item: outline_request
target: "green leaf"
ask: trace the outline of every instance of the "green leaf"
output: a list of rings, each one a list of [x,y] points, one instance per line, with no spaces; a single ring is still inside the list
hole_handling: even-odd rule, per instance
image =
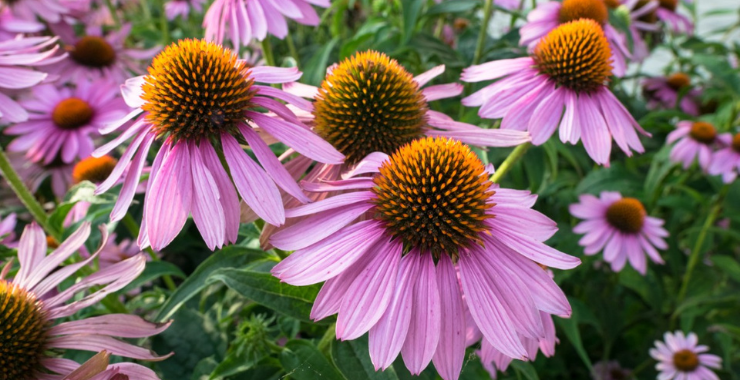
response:
[[[274,264],[268,266],[263,262],[260,270],[223,268],[213,272],[209,279],[209,283],[220,281],[243,296],[256,302],[288,316],[308,322],[312,322],[309,316],[315,298],[320,288],[319,284],[310,286],[296,287],[283,282],[271,275],[268,271]]]
[[[317,379],[328,380],[344,380],[346,379],[333,364],[328,361],[315,346],[306,341],[300,340],[291,340],[286,345],[286,349],[281,354],[280,358],[285,370],[290,377],[297,380],[313,380]]]
[[[403,18],[403,30],[402,45],[405,45],[410,39],[414,30],[420,14],[424,1],[416,0],[402,0]]]
[[[717,268],[726,273],[729,277],[738,282],[740,282],[740,265],[737,260],[732,257],[724,255],[715,255],[710,258]]]
[[[524,378],[530,380],[539,380],[537,372],[531,363],[518,360],[513,360],[510,365],[517,371],[524,375]]]
[[[578,326],[576,314],[573,314],[570,319],[556,318],[554,319],[574,347],[580,358],[590,371],[593,366],[591,361],[583,345],[583,344]]]
[[[615,162],[611,168],[601,168],[591,171],[586,176],[576,188],[576,193],[581,194],[586,193],[597,194],[603,191],[619,191],[623,194],[633,194],[641,188],[641,182],[623,166]]]
[[[384,371],[376,371],[369,357],[367,334],[362,337],[354,340],[344,341],[334,340],[332,343],[332,358],[334,363],[348,379],[388,380],[399,380],[392,366]]]
[[[331,53],[339,41],[339,38],[335,37],[316,52],[306,64],[303,70],[304,74],[302,78],[305,83],[316,86],[320,85],[326,75],[326,69],[329,64],[329,58]]]
[[[269,256],[264,252],[237,246],[229,246],[215,253],[207,259],[183,282],[162,307],[155,320],[162,321],[169,319],[183,304],[196,295],[209,284],[208,279],[214,272],[222,268],[239,267],[246,265],[246,264]]]
[[[456,0],[454,1],[448,1],[442,2],[431,7],[425,14],[427,16],[433,16],[442,14],[453,13],[460,13],[472,10],[482,2],[479,0]]]
[[[222,360],[227,347],[226,335],[219,330],[216,323],[212,317],[212,313],[204,313],[188,308],[182,308],[175,316],[173,324],[165,331],[152,339],[152,346],[155,352],[162,354],[174,352],[173,356],[157,364],[158,368],[164,373],[164,379],[180,379],[191,378],[200,362],[211,357],[217,362]],[[210,365],[204,364],[207,369]]]
[[[155,262],[147,262],[145,270],[133,281],[126,286],[121,292],[123,294],[138,288],[142,285],[167,275],[182,278],[187,277],[177,266],[171,263],[163,261],[157,261]]]

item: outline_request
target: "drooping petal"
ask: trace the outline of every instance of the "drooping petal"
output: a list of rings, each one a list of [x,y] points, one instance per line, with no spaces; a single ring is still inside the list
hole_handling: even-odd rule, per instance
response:
[[[461,291],[454,265],[448,255],[441,254],[437,266],[437,282],[440,299],[440,336],[436,351],[433,357],[434,366],[444,380],[457,380],[462,369],[465,357],[465,318]]]
[[[401,352],[404,362],[412,375],[419,375],[432,359],[439,341],[441,324],[440,316],[440,299],[434,262],[432,253],[421,254],[421,261],[415,287],[410,326],[404,343]]]

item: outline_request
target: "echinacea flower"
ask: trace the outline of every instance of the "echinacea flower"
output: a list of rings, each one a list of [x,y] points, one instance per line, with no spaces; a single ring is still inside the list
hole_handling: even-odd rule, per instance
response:
[[[136,244],[136,242],[129,239],[123,239],[119,242],[116,242],[116,234],[112,233],[107,242],[100,250],[98,258],[99,258],[99,265],[101,269],[109,267],[137,255],[141,253],[141,251]],[[151,258],[147,256],[147,261]]]
[[[687,74],[678,72],[666,77],[657,77],[645,79],[643,83],[644,94],[648,101],[648,108],[655,109],[660,107],[668,109],[673,109],[678,107],[684,112],[693,116],[699,116],[700,108],[697,98],[701,91],[695,88],[691,89],[691,79]],[[683,92],[683,96],[679,101],[679,97]]]
[[[36,20],[38,17],[50,23],[57,23],[61,21],[63,16],[69,13],[70,11],[63,3],[61,0],[17,0],[13,1],[6,1],[3,5],[8,7],[15,17],[25,20]]]
[[[503,78],[464,99],[463,104],[467,106],[480,106],[479,115],[485,118],[502,118],[501,129],[529,130],[534,145],[540,145],[546,142],[558,127],[561,141],[574,144],[581,140],[589,156],[598,164],[608,165],[613,137],[618,146],[630,157],[632,148],[639,153],[645,151],[635,131],[650,136],[637,123],[606,85],[612,73],[609,44],[599,24],[589,18],[562,24],[553,30],[538,43],[531,57],[494,61],[464,69],[462,76],[462,81],[473,82]]]
[[[62,380],[156,380],[160,380],[158,376],[150,369],[146,367],[132,363],[128,363],[122,362],[113,364],[109,364],[110,358],[110,352],[103,350],[65,376]]]
[[[36,163],[28,160],[23,153],[8,152],[8,156],[12,166],[16,170],[26,186],[33,192],[37,192],[48,178],[50,180],[51,190],[57,198],[62,199],[65,195],[67,191],[73,184],[72,173],[75,164],[64,163],[59,157],[47,165],[40,162]]]
[[[698,344],[698,336],[692,332],[686,335],[679,330],[672,334],[668,331],[664,335],[664,341],[655,341],[655,348],[649,350],[650,356],[659,362],[655,367],[659,372],[658,378],[662,380],[719,380],[718,376],[709,368],[720,369],[722,360],[719,356],[705,353],[710,350],[707,346]]]
[[[592,380],[624,380],[632,378],[631,372],[629,370],[622,368],[618,361],[613,360],[611,361],[599,361],[593,365],[592,374]]]
[[[320,19],[313,6],[330,7],[330,0],[215,0],[206,13],[203,23],[206,40],[223,44],[228,38],[234,48],[247,45],[254,39],[261,41],[267,37],[268,33],[282,39],[288,35],[288,25],[286,18],[291,19],[303,25],[318,26]]]
[[[90,232],[90,223],[85,223],[47,256],[47,238],[39,226],[33,223],[25,228],[18,247],[19,270],[13,279],[6,278],[12,263],[8,263],[0,274],[0,299],[4,300],[0,305],[0,314],[6,324],[0,332],[0,342],[3,348],[3,364],[0,368],[0,377],[5,379],[24,380],[44,378],[50,373],[65,375],[77,368],[79,364],[69,359],[48,356],[48,350],[71,350],[94,351],[106,350],[112,354],[139,360],[161,360],[165,358],[143,348],[116,338],[144,338],[163,332],[169,325],[150,323],[135,315],[121,314],[111,314],[55,323],[99,302],[108,295],[121,289],[140,275],[146,265],[143,255],[136,256],[81,279],[64,290],[57,291],[57,287],[80,269],[95,259],[97,253],[84,261],[60,267],[73,253],[82,247]],[[105,228],[100,228],[103,234],[102,243],[107,239]]]
[[[15,247],[15,240],[16,238],[15,229],[17,221],[17,216],[15,213],[11,213],[4,218],[0,219],[0,244],[11,248]]]
[[[35,20],[28,20],[20,19],[12,14],[9,8],[6,7],[0,10],[0,41],[4,41],[16,38],[19,34],[36,33],[45,29],[45,25]]]
[[[53,31],[61,38],[69,57],[53,67],[50,72],[59,74],[64,82],[76,83],[82,80],[96,80],[102,78],[120,84],[130,77],[130,71],[138,74],[142,73],[144,68],[143,61],[149,61],[161,48],[157,46],[146,50],[125,47],[124,43],[131,30],[131,24],[125,24],[115,31],[104,33],[101,26],[87,26],[84,36],[78,37],[70,25],[60,24],[52,26]]]
[[[660,6],[656,10],[657,17],[671,28],[674,33],[692,35],[694,29],[694,25],[690,18],[679,13],[677,10],[679,4],[679,0],[658,0]]]
[[[697,158],[701,168],[705,171],[709,169],[712,159],[713,148],[718,145],[717,134],[717,130],[712,124],[702,121],[681,121],[676,124],[676,129],[669,134],[666,141],[669,144],[675,143],[670,153],[670,159],[672,162],[681,163],[684,169],[689,168]]]
[[[617,15],[622,16],[627,22],[631,39],[632,51],[632,61],[637,62],[642,62],[649,54],[649,50],[644,38],[644,34],[660,32],[661,26],[657,22],[658,20],[656,11],[659,6],[658,0],[603,0],[607,7],[615,11]]]
[[[285,220],[285,213],[278,186],[298,199],[308,200],[298,185],[253,128],[255,126],[307,157],[320,162],[333,164],[342,162],[344,156],[304,126],[286,106],[272,98],[293,102],[295,97],[273,87],[260,85],[254,82],[281,83],[298,79],[301,74],[296,68],[249,67],[227,48],[202,40],[181,40],[169,46],[154,59],[148,75],[129,79],[122,88],[124,99],[135,110],[103,131],[110,132],[136,120],[117,137],[94,152],[95,156],[104,155],[128,139],[134,138],[107,180],[98,187],[97,193],[105,192],[113,186],[128,168],[119,197],[110,217],[114,222],[122,218],[132,201],[147,154],[156,138],[162,142],[152,166],[144,202],[144,214],[138,242],[142,248],[150,245],[158,251],[171,242],[183,227],[190,213],[209,248],[213,249],[236,240],[239,226],[239,206],[237,194],[267,223],[281,225]],[[248,143],[262,167],[255,163],[240,146],[240,140]],[[271,117],[255,110],[262,107],[280,116]],[[223,165],[217,150],[222,153],[227,167]]]
[[[579,245],[583,246],[585,255],[594,255],[603,249],[605,262],[610,263],[613,271],[618,272],[622,270],[628,260],[632,267],[644,276],[647,270],[645,255],[649,256],[652,261],[659,264],[664,263],[656,249],[667,249],[667,245],[663,238],[669,235],[663,227],[664,221],[658,218],[648,216],[642,203],[634,198],[623,198],[620,193],[603,191],[599,198],[589,194],[579,195],[579,203],[570,205],[569,210],[572,215],[585,220],[574,227],[573,232],[580,234],[585,234],[579,241]]]
[[[718,135],[717,139],[724,147],[714,153],[708,169],[709,174],[716,175],[722,175],[722,178],[725,183],[731,183],[736,179],[740,170],[740,133],[733,135],[729,133]]]
[[[316,165],[304,178],[304,182],[320,182],[337,180],[356,168],[357,164],[367,156],[377,152],[391,154],[410,141],[427,136],[446,136],[475,146],[500,147],[515,146],[529,141],[531,137],[525,132],[494,129],[483,129],[473,125],[454,121],[448,115],[429,109],[429,102],[456,96],[463,91],[462,85],[455,83],[425,86],[432,80],[444,72],[444,65],[436,67],[415,77],[396,61],[382,53],[371,51],[357,53],[330,68],[320,88],[297,83],[285,84],[284,89],[292,94],[312,99],[313,103],[298,103],[302,108],[297,115],[306,119],[319,136],[331,144],[347,158],[342,165]],[[291,161],[294,166],[308,166],[312,163],[302,156]],[[264,247],[270,234],[275,231],[276,227],[266,227],[261,236]],[[287,200],[286,208],[298,206],[297,201]],[[296,174],[300,176],[303,172],[297,169]],[[287,221],[286,226],[298,220]]]
[[[187,19],[191,11],[192,10],[200,14],[203,10],[203,6],[206,0],[169,0],[164,4],[165,14],[169,20],[174,20],[179,16],[183,18],[183,19]]]
[[[29,114],[19,104],[4,92],[30,88],[42,82],[48,74],[24,66],[39,66],[53,63],[61,58],[53,56],[57,53],[58,47],[54,45],[58,38],[42,37],[29,37],[27,38],[19,38],[0,42],[0,78],[4,78],[0,84],[0,120],[16,123],[27,120]],[[54,46],[45,51],[41,51],[51,46]]]
[[[270,243],[282,250],[296,250],[272,269],[273,275],[290,284],[300,286],[325,282],[312,308],[311,319],[319,320],[337,313],[336,336],[342,340],[356,339],[369,331],[369,353],[376,370],[388,368],[400,352],[411,374],[418,374],[432,361],[443,380],[457,379],[463,365],[466,343],[466,304],[475,324],[492,346],[508,356],[523,359],[529,356],[520,337],[545,338],[547,332],[539,312],[569,317],[571,310],[565,295],[548,275],[535,262],[561,269],[573,268],[581,262],[542,243],[557,230],[554,222],[531,208],[537,197],[527,192],[500,188],[489,181],[490,172],[467,145],[442,137],[426,137],[400,147],[393,155],[367,159],[362,166],[365,175],[318,186],[322,191],[342,189],[344,193],[286,211],[288,217],[309,216],[303,220],[273,235]]]
[[[11,126],[4,133],[16,136],[8,147],[8,151],[19,152],[26,152],[26,157],[32,161],[47,165],[59,157],[64,163],[71,163],[75,160],[88,157],[94,149],[93,138],[99,136],[99,129],[125,116],[128,109],[116,90],[117,85],[102,79],[94,82],[83,80],[77,83],[77,87],[73,89],[66,87],[57,88],[53,85],[40,85],[32,88],[32,97],[18,102],[29,114],[28,120]]]
[[[555,352],[555,346],[558,340],[555,334],[555,327],[551,315],[540,310],[540,314],[545,331],[545,337],[536,339],[520,336],[522,342],[528,354],[528,360],[534,361],[539,349],[546,357],[551,357]],[[496,379],[497,375],[497,371],[506,371],[513,358],[503,354],[497,350],[484,338],[481,342],[481,349],[477,352],[483,366],[492,378]]]
[[[631,58],[625,35],[617,30],[609,24],[609,14],[607,5],[604,0],[563,0],[562,2],[552,1],[541,3],[527,15],[527,22],[520,30],[520,45],[528,46],[530,50],[534,49],[541,39],[560,25],[581,19],[589,19],[599,24],[602,28],[609,45],[613,67],[612,73],[619,77],[624,76],[626,69],[626,60]]]

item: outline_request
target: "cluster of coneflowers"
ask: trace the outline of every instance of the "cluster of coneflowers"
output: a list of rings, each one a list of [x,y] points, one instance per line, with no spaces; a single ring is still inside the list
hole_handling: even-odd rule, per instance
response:
[[[91,230],[87,223],[60,243],[34,223],[27,225],[18,243],[9,235],[2,244],[17,244],[18,257],[0,272],[0,351],[0,379],[82,379],[80,364],[58,355],[64,349],[99,351],[139,360],[160,360],[166,358],[118,338],[147,338],[168,328],[124,313],[57,323],[126,286],[144,270],[146,260],[139,249],[163,250],[177,237],[190,216],[210,250],[238,241],[241,203],[252,220],[263,219],[262,245],[293,252],[272,269],[274,276],[296,287],[324,282],[310,315],[316,321],[337,313],[336,338],[349,341],[368,333],[370,358],[377,371],[389,367],[400,354],[411,374],[420,374],[431,362],[444,380],[458,379],[468,346],[480,343],[480,356],[493,375],[513,359],[533,360],[538,351],[553,356],[557,341],[552,316],[569,318],[572,307],[547,268],[572,269],[580,260],[545,244],[557,229],[555,222],[532,208],[538,197],[525,191],[502,188],[493,181],[494,167],[484,164],[468,145],[486,148],[545,144],[557,130],[561,142],[582,143],[595,164],[609,165],[613,140],[627,156],[644,151],[639,135],[649,136],[609,89],[610,77],[624,75],[627,61],[640,61],[649,54],[642,36],[661,30],[661,21],[677,32],[690,33],[691,23],[676,12],[677,1],[568,0],[543,3],[530,12],[520,38],[530,55],[467,67],[460,79],[465,82],[495,81],[461,100],[464,106],[478,107],[482,118],[501,119],[500,128],[487,129],[463,123],[430,108],[429,102],[462,94],[461,84],[427,85],[446,70],[443,65],[416,76],[387,55],[373,51],[360,52],[330,67],[320,87],[301,85],[299,69],[256,65],[237,56],[238,48],[271,35],[285,38],[290,20],[311,26],[320,23],[314,6],[329,7],[330,0],[215,0],[204,17],[204,39],[188,39],[148,50],[125,47],[129,26],[104,34],[109,9],[93,1],[19,0],[0,3],[3,18],[11,21],[0,35],[0,116],[10,141],[11,164],[33,191],[50,175],[55,195],[61,198],[73,183],[93,181],[99,194],[121,185],[110,222],[122,221],[137,192],[145,192],[138,244],[109,242],[104,228],[99,250],[90,254],[82,247]],[[599,198],[584,194],[570,213],[585,220],[575,228],[588,255],[602,252],[616,272],[628,263],[641,273],[647,272],[646,257],[662,263],[658,250],[667,248],[662,220],[648,216],[640,200],[605,191]],[[740,165],[740,138],[717,134],[710,124],[681,122],[668,141],[680,139],[671,156],[687,164],[697,156],[703,168],[733,181]],[[651,351],[666,379],[713,379],[721,360],[698,345],[696,335],[670,334]],[[93,379],[158,379],[152,371],[138,364],[120,363],[101,367]],[[167,17],[187,17],[191,9],[202,10],[203,1],[172,0],[166,4]],[[59,292],[59,284],[97,259],[100,269]],[[609,24],[609,8],[630,20],[626,33]],[[11,233],[16,221],[13,215],[0,223],[0,231]],[[277,157],[269,145],[280,141],[289,149]],[[67,260],[78,251],[81,259],[71,264]],[[81,35],[72,26],[86,24]],[[145,73],[142,62],[153,58]]]

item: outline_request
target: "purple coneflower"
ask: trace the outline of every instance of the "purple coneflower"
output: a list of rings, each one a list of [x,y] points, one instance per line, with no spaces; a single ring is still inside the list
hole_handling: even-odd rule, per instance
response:
[[[716,128],[711,123],[700,121],[681,121],[676,124],[676,129],[669,134],[666,141],[669,145],[678,141],[673,147],[670,153],[670,157],[671,161],[682,164],[684,169],[688,169],[698,157],[699,166],[705,171],[708,171],[712,158],[713,148],[718,145],[717,134]]]
[[[73,184],[72,172],[75,165],[64,163],[59,157],[46,166],[42,163],[35,163],[27,159],[23,153],[8,152],[8,156],[12,166],[16,170],[26,186],[33,192],[38,191],[46,180],[50,179],[51,190],[58,199],[63,199],[67,191]]]
[[[661,27],[657,22],[656,10],[660,5],[658,0],[604,0],[605,4],[619,14],[626,10],[629,32],[631,37],[632,49],[632,61],[641,62],[649,56],[649,50],[644,38],[644,34],[659,32]]]
[[[545,143],[559,126],[560,141],[576,144],[581,138],[588,154],[598,164],[608,165],[613,137],[619,147],[629,156],[631,148],[638,152],[645,151],[635,131],[648,135],[638,124],[605,84],[612,74],[609,44],[599,24],[587,18],[559,25],[537,44],[531,57],[495,61],[467,68],[463,71],[462,80],[472,82],[503,78],[464,99],[463,104],[467,106],[480,106],[479,115],[485,118],[503,118],[501,129],[528,130],[532,136],[532,144],[539,145]]]
[[[6,8],[0,9],[0,41],[4,41],[16,38],[19,34],[32,33],[36,33],[45,29],[45,25],[33,19],[34,20],[28,20],[20,19],[14,15],[7,6]]]
[[[104,34],[101,26],[87,26],[85,36],[77,37],[69,24],[58,24],[53,27],[53,31],[60,37],[68,53],[68,58],[56,65],[49,71],[58,74],[66,82],[75,83],[87,79],[93,80],[103,78],[116,83],[122,83],[130,76],[130,72],[139,73],[144,72],[142,61],[151,59],[161,48],[157,47],[146,50],[127,48],[123,45],[131,30],[131,24],[125,24],[118,30]]]
[[[691,79],[687,74],[678,72],[666,77],[657,77],[645,79],[643,83],[644,94],[648,101],[648,108],[653,109],[660,107],[670,109],[678,107],[684,112],[693,116],[698,116],[700,112],[700,107],[697,98],[701,92],[698,88],[691,89]],[[679,100],[679,94],[684,93],[683,97]]]
[[[69,8],[64,5],[62,0],[18,0],[14,1],[7,1],[7,5],[5,4],[17,18],[25,20],[36,20],[38,17],[50,23],[57,23],[62,21],[62,17],[70,12]]]
[[[574,227],[573,232],[580,234],[586,234],[579,240],[579,245],[583,246],[585,255],[594,255],[603,249],[605,261],[610,263],[613,271],[618,272],[622,270],[627,260],[640,273],[644,275],[647,269],[645,254],[655,263],[662,264],[663,261],[656,249],[667,249],[667,245],[663,238],[669,234],[662,226],[665,222],[660,219],[648,216],[642,203],[634,198],[623,198],[619,192],[601,192],[600,199],[590,194],[579,195],[579,203],[570,205],[570,213],[574,216],[585,220]]]
[[[88,157],[94,149],[93,138],[99,136],[99,129],[125,116],[128,109],[116,90],[116,85],[105,80],[89,81],[83,80],[77,83],[77,87],[73,89],[65,87],[58,88],[53,85],[39,85],[32,89],[32,97],[18,102],[29,114],[28,120],[11,126],[5,130],[5,134],[16,135],[8,147],[8,151],[17,152],[25,152],[28,159],[47,165],[59,158],[65,163],[71,163],[76,159]]]
[[[268,33],[281,39],[287,36],[288,30],[287,17],[301,24],[313,26],[317,26],[320,20],[318,15],[312,6],[330,7],[330,0],[215,0],[206,13],[203,23],[205,30],[205,39],[221,43],[229,39],[233,47],[247,46],[254,38],[261,41],[266,38]]]
[[[611,58],[613,65],[612,73],[619,77],[624,76],[626,69],[626,59],[631,59],[632,57],[627,46],[627,40],[624,34],[618,31],[609,24],[609,14],[607,5],[604,0],[563,0],[562,2],[554,1],[541,3],[527,15],[527,22],[520,30],[520,45],[526,45],[533,51],[539,41],[560,25],[581,19],[593,20],[602,27],[611,51]]]
[[[237,194],[267,223],[280,226],[285,220],[285,213],[278,186],[293,196],[304,201],[308,199],[298,185],[253,128],[255,126],[303,155],[319,162],[337,164],[342,162],[344,156],[303,125],[287,107],[273,98],[294,102],[303,100],[274,88],[254,83],[282,83],[298,79],[301,74],[296,68],[257,67],[251,68],[228,49],[202,40],[182,40],[169,46],[155,58],[149,69],[149,75],[130,79],[122,88],[124,99],[134,110],[118,122],[106,128],[105,132],[113,131],[135,120],[122,134],[96,151],[93,155],[102,156],[130,138],[134,138],[108,179],[98,187],[97,193],[109,190],[128,168],[120,195],[111,215],[112,220],[121,220],[132,201],[147,154],[155,139],[161,140],[162,144],[153,163],[144,203],[144,213],[139,243],[141,247],[150,245],[158,252],[175,238],[191,214],[208,247],[212,249],[236,240],[239,222],[239,206]],[[240,141],[248,144],[263,167],[258,166],[242,149]],[[262,107],[280,116],[271,117],[255,110]],[[223,167],[221,156],[229,167]]]
[[[679,0],[658,0],[660,6],[656,10],[657,17],[671,28],[674,33],[693,35],[694,26],[693,22],[687,17],[678,13],[677,10],[679,4]]]
[[[537,197],[526,192],[499,188],[489,181],[490,172],[467,145],[442,137],[428,137],[405,144],[390,157],[366,160],[363,171],[373,177],[361,176],[318,186],[322,190],[355,190],[286,211],[288,217],[309,216],[272,236],[271,243],[282,250],[297,250],[273,268],[272,274],[291,285],[308,285],[325,281],[310,315],[315,321],[337,313],[336,336],[341,340],[355,339],[369,331],[370,357],[376,369],[386,369],[400,352],[411,373],[418,374],[433,360],[440,375],[447,380],[458,378],[464,360],[466,343],[465,303],[476,326],[493,347],[510,357],[525,358],[529,356],[520,336],[536,339],[545,338],[547,332],[539,311],[566,317],[572,312],[565,296],[549,276],[535,262],[561,269],[573,268],[581,262],[542,243],[557,230],[554,222],[531,208]]]
[[[547,313],[540,311],[540,315],[542,319],[542,323],[545,329],[545,337],[537,339],[521,336],[519,336],[528,354],[528,360],[534,361],[539,349],[546,357],[550,357],[554,355],[555,351],[555,346],[558,340],[555,334],[555,327],[551,315]],[[506,371],[513,358],[503,354],[495,348],[486,339],[482,339],[481,344],[481,348],[477,353],[479,356],[483,366],[493,379],[496,379],[497,371]]]
[[[17,217],[15,213],[11,213],[4,218],[0,219],[0,244],[9,247],[14,248],[16,245],[16,238],[15,229],[17,221]]]
[[[713,175],[722,175],[724,183],[730,183],[734,181],[740,171],[740,133],[733,135],[729,133],[718,135],[717,139],[724,147],[714,153],[710,164],[708,168],[708,172]]]
[[[483,129],[469,124],[456,122],[445,114],[429,109],[428,102],[458,96],[462,91],[462,85],[455,83],[425,86],[432,80],[444,72],[445,66],[439,66],[415,77],[396,61],[384,54],[373,51],[357,53],[330,68],[320,88],[297,83],[285,84],[286,92],[315,100],[296,104],[302,107],[296,114],[304,119],[318,134],[346,156],[345,162],[341,165],[315,165],[303,180],[307,182],[335,181],[357,169],[357,164],[366,157],[377,152],[391,154],[401,146],[413,140],[428,136],[446,136],[476,146],[510,147],[527,142],[531,139],[526,132]],[[299,177],[313,162],[303,156],[289,161],[290,169]],[[276,227],[263,228],[261,240],[265,248],[270,235],[275,231]],[[300,205],[294,200],[287,199],[286,208]],[[313,198],[317,200],[327,194],[314,193]],[[286,226],[299,220],[295,218],[286,222]],[[394,92],[387,91],[388,88],[396,88]]]
[[[183,19],[187,19],[191,11],[192,10],[200,14],[203,10],[203,6],[206,0],[170,0],[165,3],[164,7],[166,16],[170,20],[174,20],[179,16],[183,18]]]
[[[23,66],[37,66],[50,64],[58,61],[61,57],[53,57],[59,48],[54,45],[57,38],[41,37],[30,37],[28,38],[18,38],[0,42],[0,78],[4,78],[0,84],[0,120],[15,123],[27,120],[28,114],[17,102],[9,97],[5,92],[11,92],[17,90],[30,88],[40,83],[47,78],[47,74]],[[51,49],[41,52],[44,49],[53,45]]]
[[[60,267],[73,253],[82,247],[90,232],[90,223],[85,223],[51,253],[47,256],[47,239],[40,227],[33,223],[25,228],[18,247],[19,270],[13,279],[6,279],[12,263],[8,263],[0,273],[0,299],[5,300],[0,305],[0,313],[8,324],[0,333],[0,342],[4,348],[3,354],[4,364],[0,369],[1,378],[24,380],[47,378],[49,372],[65,375],[77,368],[79,364],[69,359],[47,356],[47,350],[71,350],[94,351],[106,350],[112,354],[139,360],[164,360],[151,351],[115,338],[144,338],[163,332],[169,325],[150,323],[135,315],[114,314],[92,317],[55,324],[57,319],[65,319],[90,306],[99,302],[108,295],[121,289],[140,275],[146,265],[143,255],[136,256],[81,279],[58,293],[56,287],[94,259],[98,253],[81,262]],[[104,243],[107,238],[105,228],[101,228]],[[88,295],[82,295],[92,288]]]
[[[717,369],[721,368],[722,359],[718,356],[705,353],[710,349],[704,345],[698,345],[698,338],[696,334],[692,332],[685,336],[683,332],[677,331],[673,334],[667,331],[664,335],[664,341],[655,341],[655,348],[650,349],[650,355],[659,362],[656,366],[656,370],[660,371],[658,378],[662,380],[718,380],[717,375],[708,368],[713,368]]]

